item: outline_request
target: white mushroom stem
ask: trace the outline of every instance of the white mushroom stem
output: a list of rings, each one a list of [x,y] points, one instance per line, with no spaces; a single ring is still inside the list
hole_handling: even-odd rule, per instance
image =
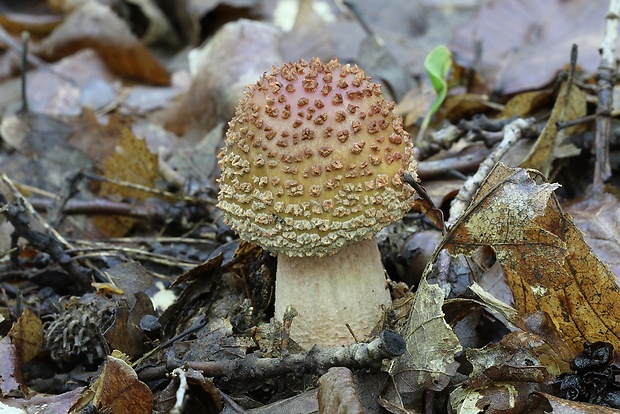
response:
[[[355,243],[342,249],[334,255],[323,257],[292,257],[282,254],[278,255],[276,282],[275,316],[281,322],[285,311],[289,305],[294,306],[298,314],[291,325],[290,337],[305,349],[310,349],[315,343],[322,346],[335,346],[354,343],[354,339],[345,324],[348,324],[359,341],[370,339],[374,330],[382,320],[385,308],[392,302],[386,281],[385,273],[375,238]]]

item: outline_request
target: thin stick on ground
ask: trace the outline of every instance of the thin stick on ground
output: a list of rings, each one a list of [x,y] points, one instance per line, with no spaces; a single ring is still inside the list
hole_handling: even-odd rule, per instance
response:
[[[604,183],[610,179],[612,175],[609,156],[609,144],[611,129],[611,114],[613,107],[613,89],[615,82],[616,60],[616,40],[617,42],[620,8],[620,0],[611,0],[606,18],[605,34],[600,49],[601,59],[598,71],[598,99],[596,117],[595,154],[596,155],[593,186],[594,195],[602,194],[604,190]]]

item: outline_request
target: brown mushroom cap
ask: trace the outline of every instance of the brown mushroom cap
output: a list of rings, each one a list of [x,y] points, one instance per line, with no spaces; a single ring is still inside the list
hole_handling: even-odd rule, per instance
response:
[[[402,119],[393,113],[394,103],[384,100],[379,85],[372,83],[361,69],[333,60],[326,64],[315,58],[308,64],[302,60],[273,69],[270,75],[264,74],[256,84],[249,87],[237,108],[226,135],[226,148],[219,154],[221,171],[219,201],[225,220],[242,238],[256,243],[269,251],[293,256],[330,255],[347,245],[373,237],[381,228],[403,217],[413,204],[415,191],[403,181],[403,172],[407,171],[415,177],[416,166],[408,133],[404,131]]]

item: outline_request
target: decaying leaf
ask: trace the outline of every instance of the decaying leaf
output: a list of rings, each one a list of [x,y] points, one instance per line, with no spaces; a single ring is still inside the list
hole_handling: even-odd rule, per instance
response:
[[[531,412],[532,406],[538,402],[531,398],[532,391],[546,390],[548,386],[555,379],[550,370],[557,374],[560,369],[557,362],[552,361],[548,367],[543,361],[543,357],[549,362],[549,354],[553,354],[548,345],[534,335],[522,332],[514,332],[507,335],[498,343],[492,343],[480,349],[467,348],[466,355],[468,360],[472,365],[472,371],[467,381],[454,390],[450,396],[450,405],[454,411],[462,413],[476,412],[483,409],[485,413],[516,412]],[[565,362],[562,368],[568,368]]]
[[[145,337],[138,327],[142,318],[146,315],[155,315],[152,303],[148,296],[144,292],[140,292],[135,295],[134,305],[129,309],[123,305],[116,308],[115,313],[115,319],[112,325],[108,330],[104,332],[104,336],[109,343],[111,347],[133,357],[138,357],[145,352]]]
[[[581,231],[575,226],[568,215],[562,213],[553,192],[559,185],[544,183],[538,185],[526,170],[509,168],[499,163],[485,180],[468,209],[447,235],[444,246],[453,254],[471,255],[482,246],[493,247],[497,259],[502,265],[514,297],[515,306],[521,315],[527,315],[541,310],[550,315],[553,322],[565,341],[575,354],[581,350],[584,342],[606,341],[612,343],[616,348],[620,347],[620,289],[608,267],[601,263],[584,241]]]
[[[529,91],[520,93],[509,99],[504,108],[498,116],[500,118],[509,118],[513,116],[520,117],[525,117],[529,116],[539,109],[547,105],[551,94],[551,89],[541,89],[543,90]]]
[[[539,393],[537,394],[547,399],[553,410],[552,414],[618,414],[619,411],[608,407],[563,399],[556,396],[545,393]]]
[[[405,406],[414,405],[419,399],[423,390],[428,389],[438,391],[443,390],[460,365],[454,359],[454,355],[462,349],[457,338],[443,318],[442,306],[444,301],[444,293],[437,285],[429,285],[423,278],[416,293],[410,315],[403,336],[407,343],[407,352],[392,362],[389,369],[393,381],[384,394],[383,398],[392,403],[398,401]]]
[[[459,387],[451,393],[449,404],[452,412],[459,414],[474,414],[483,412],[487,414],[514,413],[519,413],[532,412],[528,408],[527,399],[533,389],[530,383],[514,383],[496,382],[483,388],[465,389]]]
[[[577,119],[586,115],[586,97],[584,92],[573,84],[569,84],[566,82],[562,85],[553,109],[546,126],[535,143],[526,159],[521,164],[521,168],[532,168],[540,171],[547,177],[551,169],[555,150],[562,145],[564,138],[579,131],[583,126],[575,126],[558,131],[557,126],[557,122],[565,122]],[[570,146],[572,151],[563,150],[564,156],[579,154],[579,150],[573,144],[564,144]]]
[[[56,191],[64,185],[67,172],[73,168],[77,169],[86,167],[85,159],[80,153],[68,147],[66,140],[71,133],[71,120],[65,117],[59,117],[30,112],[4,116],[0,125],[0,133],[4,142],[17,150],[12,156],[5,157],[0,154],[0,161],[3,171],[11,171],[13,180],[50,191]]]

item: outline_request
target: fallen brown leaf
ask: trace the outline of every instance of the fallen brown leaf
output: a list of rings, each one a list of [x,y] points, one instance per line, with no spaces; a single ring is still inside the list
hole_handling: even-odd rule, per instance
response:
[[[482,48],[484,66],[483,73],[487,81],[487,86],[507,94],[538,88],[552,81],[558,71],[562,70],[569,61],[571,45],[575,43],[579,46],[579,65],[583,70],[592,72],[597,68],[600,58],[598,51],[603,35],[600,28],[604,25],[606,9],[599,3],[583,0],[555,0],[542,2],[535,0],[513,0],[511,1],[489,1],[478,11],[477,15],[455,31],[449,45],[452,50],[468,59],[473,59],[475,46]]]
[[[16,350],[19,357],[20,364],[24,364],[34,358],[39,352],[43,343],[42,321],[38,316],[29,309],[25,308],[21,315],[11,328],[9,335]]]
[[[96,1],[89,1],[69,14],[65,20],[47,37],[40,43],[31,47],[34,53],[47,60],[56,60],[74,53],[79,50],[87,48],[95,49],[103,58],[110,69],[119,75],[157,85],[168,85],[170,81],[170,76],[168,72],[153,56],[150,52],[131,32],[124,21],[119,18],[108,6]]]
[[[570,205],[566,211],[572,215],[575,224],[585,233],[584,240],[592,249],[596,253],[597,257],[607,265],[615,276],[617,281],[620,280],[620,203],[614,195],[606,194],[599,198],[589,198],[580,202]]]
[[[546,393],[536,393],[539,395],[547,399],[553,410],[552,414],[618,414],[619,410],[597,405],[563,399]]]
[[[547,177],[551,169],[555,151],[562,145],[564,138],[583,130],[584,126],[580,125],[564,129],[558,131],[557,127],[557,123],[570,121],[581,118],[586,115],[586,97],[584,92],[573,84],[569,84],[565,82],[560,89],[554,106],[546,126],[535,143],[526,159],[521,164],[521,168],[532,168],[540,171]],[[571,155],[579,155],[579,150],[571,144],[564,144],[570,146],[574,151],[567,153]]]
[[[101,411],[106,411],[118,414],[150,414],[153,406],[153,396],[149,387],[138,379],[134,370],[124,360],[108,355],[108,359],[99,378],[91,387],[93,392],[92,403],[95,407]]]
[[[119,130],[120,140],[105,161],[104,177],[115,180],[119,180],[148,187],[154,187],[154,181],[157,176],[157,155],[150,152],[145,141],[138,138],[127,128],[123,127]],[[113,216],[98,216],[93,218],[93,222],[103,234],[110,236],[122,236],[134,225],[135,219],[129,217]],[[98,194],[106,198],[113,199],[128,198],[143,201],[150,195],[144,191],[131,187],[119,185],[104,181],[99,188]]]
[[[620,289],[608,267],[601,263],[584,240],[582,234],[568,215],[562,213],[553,192],[559,185],[544,183],[538,185],[526,170],[509,168],[499,163],[485,180],[468,209],[445,238],[445,247],[453,254],[471,255],[482,246],[490,246],[494,249],[497,259],[503,266],[507,281],[513,294],[516,308],[522,316],[539,311],[547,312],[566,342],[575,354],[581,350],[584,342],[606,341],[612,343],[617,349],[620,345]]]

